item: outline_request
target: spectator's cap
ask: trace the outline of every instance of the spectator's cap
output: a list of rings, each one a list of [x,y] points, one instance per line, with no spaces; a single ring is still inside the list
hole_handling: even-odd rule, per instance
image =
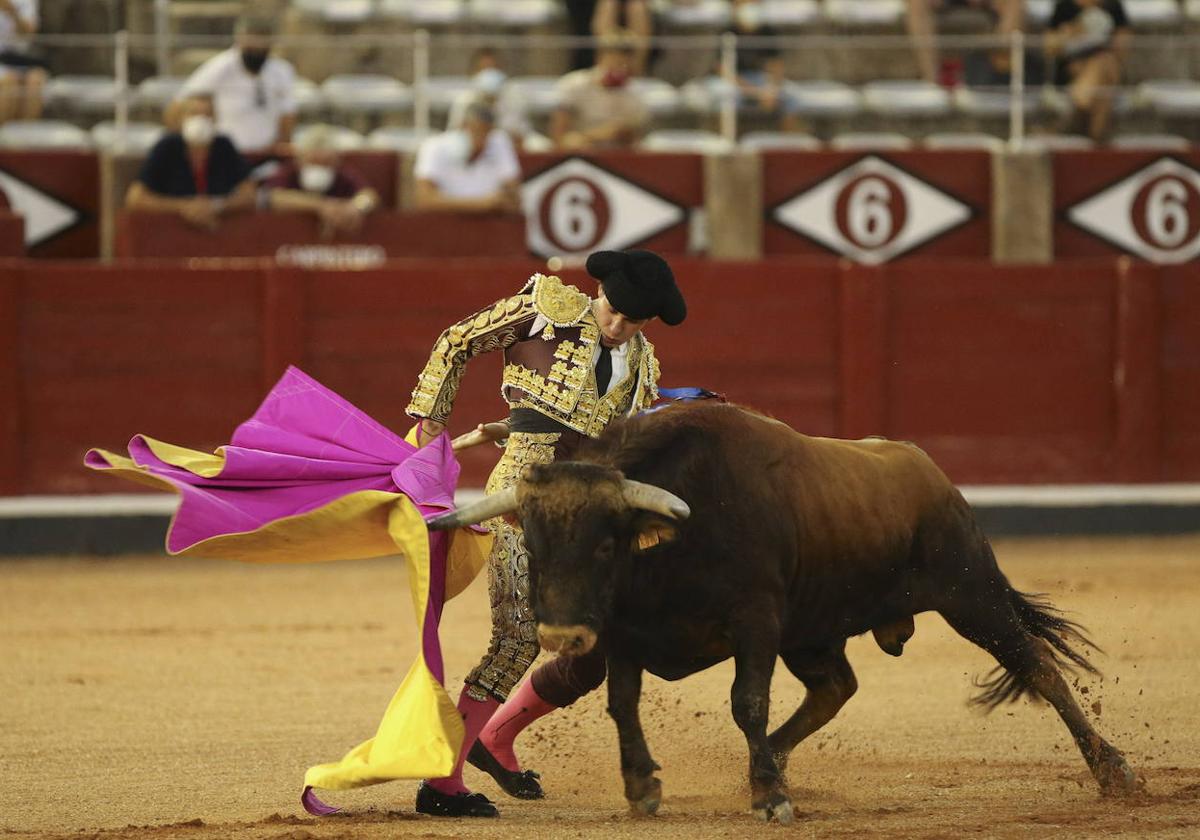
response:
[[[677,286],[671,269],[665,260],[655,253],[643,250],[625,251],[598,251],[589,256],[586,263],[587,272],[600,282],[605,296],[615,310],[633,320],[644,320],[657,317],[672,327],[683,322],[687,313],[685,301]]]
[[[636,34],[628,30],[618,29],[603,34],[598,38],[597,46],[600,51],[613,51],[625,53],[633,53],[639,47],[640,39]]]

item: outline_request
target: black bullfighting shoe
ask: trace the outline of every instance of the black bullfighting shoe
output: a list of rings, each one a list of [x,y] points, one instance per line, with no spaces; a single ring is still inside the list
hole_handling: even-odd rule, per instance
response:
[[[441,817],[498,817],[499,813],[494,804],[482,794],[474,793],[444,794],[423,782],[418,789],[416,800],[416,812]]]
[[[489,774],[509,796],[521,799],[539,799],[544,797],[544,792],[539,782],[539,774],[531,770],[519,772],[512,771],[503,766],[486,747],[481,740],[477,740],[468,754],[468,762],[478,769]]]

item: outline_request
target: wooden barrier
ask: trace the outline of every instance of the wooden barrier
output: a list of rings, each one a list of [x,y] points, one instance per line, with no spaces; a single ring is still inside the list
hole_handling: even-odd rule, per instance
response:
[[[1043,267],[995,267],[977,261],[909,261],[875,268],[802,257],[728,264],[680,258],[672,262],[689,301],[689,319],[678,329],[651,323],[647,333],[661,353],[665,385],[702,385],[773,414],[805,433],[844,436],[881,435],[918,442],[960,483],[1199,480],[1200,471],[1200,285],[1186,267],[1160,268],[1113,259]],[[222,261],[190,268],[174,262],[143,261],[112,266],[0,260],[0,432],[0,494],[112,491],[112,484],[82,471],[78,462],[88,445],[121,448],[135,431],[205,449],[217,446],[247,416],[288,363],[298,365],[391,427],[403,431],[410,389],[439,331],[485,303],[514,293],[540,264],[526,259],[393,261],[377,269],[347,272],[282,268],[269,261]],[[500,358],[492,354],[472,362],[453,417],[452,432],[503,416],[506,409],[497,392]],[[483,446],[464,456],[464,483],[479,486],[497,454]],[[589,292],[595,288],[580,271],[563,275]]]
[[[20,257],[25,255],[24,233],[25,227],[23,216],[16,214],[4,209],[0,209],[0,257]]]
[[[121,212],[118,216],[116,254],[120,258],[170,258],[185,255],[197,257],[277,257],[283,261],[323,264],[346,261],[375,263],[388,258],[415,257],[429,258],[510,256],[523,253],[525,236],[524,218],[512,215],[472,215],[418,212],[406,213],[381,210],[369,215],[358,233],[323,236],[318,220],[312,214],[259,212],[239,214],[223,219],[216,231],[194,227],[174,214]],[[365,252],[352,246],[365,246],[371,249]]]

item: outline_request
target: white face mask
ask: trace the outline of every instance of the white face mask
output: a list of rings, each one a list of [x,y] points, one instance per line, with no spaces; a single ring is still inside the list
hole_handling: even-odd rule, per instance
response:
[[[215,128],[213,120],[209,115],[197,114],[186,117],[182,122],[181,132],[185,142],[189,145],[201,146],[210,144],[215,134]]]
[[[301,186],[306,191],[324,194],[332,185],[336,176],[334,167],[314,164],[305,164],[300,169],[299,178]]]
[[[739,4],[736,9],[736,18],[742,29],[751,30],[758,28],[762,21],[762,7],[760,3],[756,2]]]
[[[477,72],[473,78],[473,84],[476,90],[486,95],[494,96],[498,94],[506,79],[505,73],[497,68],[486,68]]]

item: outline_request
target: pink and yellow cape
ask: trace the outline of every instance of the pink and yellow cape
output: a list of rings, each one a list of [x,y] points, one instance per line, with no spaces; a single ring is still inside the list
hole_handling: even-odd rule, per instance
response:
[[[259,562],[312,562],[398,554],[405,560],[422,649],[388,706],[374,736],[348,752],[340,761],[311,767],[305,775],[304,805],[316,814],[332,812],[311,794],[311,788],[342,790],[398,779],[435,778],[450,774],[464,735],[461,717],[446,692],[438,628],[444,601],[463,591],[481,569],[487,555],[491,535],[471,530],[428,532],[424,520],[452,508],[459,469],[446,434],[418,449],[413,432],[404,440],[298,369],[289,368],[251,418],[237,428],[230,443],[210,455],[139,435],[130,440],[128,456],[97,449],[87,452],[86,466],[179,494],[182,500],[168,530],[166,545],[169,554]]]

